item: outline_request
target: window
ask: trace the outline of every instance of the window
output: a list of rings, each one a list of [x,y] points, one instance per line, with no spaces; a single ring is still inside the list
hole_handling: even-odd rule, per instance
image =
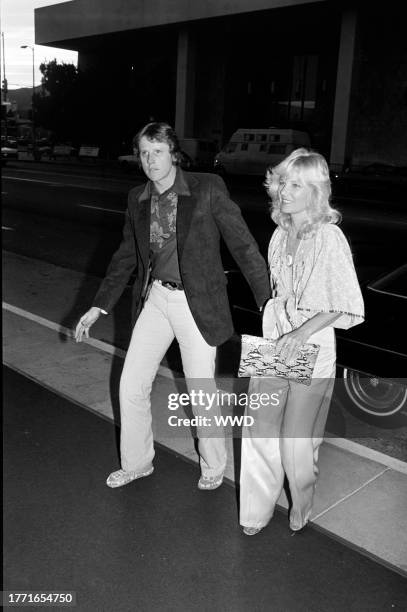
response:
[[[275,135],[271,134],[269,138],[270,142],[279,142],[281,138],[280,134]]]
[[[235,142],[231,142],[227,145],[226,150],[227,153],[231,153],[235,152],[237,145],[237,143]]]
[[[241,146],[241,151],[247,151],[248,149],[248,143],[242,143]]]
[[[279,145],[271,144],[270,146],[269,144],[268,153],[271,154],[285,154],[286,150],[286,146],[283,144],[284,145]]]
[[[306,120],[315,108],[317,81],[317,74],[318,60],[317,56],[311,55],[306,55],[302,56],[295,56],[293,60],[293,68],[291,90],[291,98],[289,110],[289,118],[291,121]]]
[[[276,120],[295,121],[308,121],[312,118],[316,105],[318,65],[318,55],[297,55],[292,58],[292,71],[289,82],[282,82],[280,87],[275,88],[275,93],[273,99],[277,105],[279,110],[276,110]]]
[[[244,133],[244,140],[245,142],[249,142],[254,141],[255,137],[255,134]]]

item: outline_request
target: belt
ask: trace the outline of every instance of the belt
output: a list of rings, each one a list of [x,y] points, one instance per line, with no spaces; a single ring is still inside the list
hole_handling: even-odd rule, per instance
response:
[[[176,290],[184,290],[182,283],[178,283],[173,281],[164,281],[160,279],[154,279],[164,287],[168,289],[173,291]]]

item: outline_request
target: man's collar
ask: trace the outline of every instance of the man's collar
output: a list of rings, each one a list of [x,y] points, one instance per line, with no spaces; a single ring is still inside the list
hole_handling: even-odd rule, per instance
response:
[[[139,197],[139,201],[143,201],[149,199],[151,196],[151,192],[150,194],[151,189],[153,186],[151,181],[150,180],[145,184],[144,188]]]
[[[191,194],[185,175],[181,168],[178,165],[177,167],[175,179],[173,184],[168,190],[174,191],[177,195],[184,196],[190,196]],[[150,199],[153,194],[156,193],[153,182],[150,180],[146,183],[142,192],[139,197],[139,201]]]
[[[185,175],[182,169],[177,165],[177,171],[173,187],[172,189],[179,195],[184,196],[190,196],[191,194]]]

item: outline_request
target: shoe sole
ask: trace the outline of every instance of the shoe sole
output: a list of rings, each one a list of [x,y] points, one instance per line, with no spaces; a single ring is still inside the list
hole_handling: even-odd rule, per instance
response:
[[[130,479],[125,481],[125,482],[114,483],[114,482],[110,483],[109,480],[110,476],[106,481],[106,485],[110,488],[118,488],[126,485],[129,484],[135,480],[146,477],[152,474],[155,468],[151,468],[151,469],[145,472],[140,473]]]
[[[206,486],[199,483],[198,481],[198,489],[203,491],[214,490],[220,487],[223,483],[223,478],[220,482],[213,485]]]

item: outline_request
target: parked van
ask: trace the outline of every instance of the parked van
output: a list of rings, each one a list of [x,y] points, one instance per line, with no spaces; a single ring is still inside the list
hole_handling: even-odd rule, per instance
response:
[[[218,147],[215,141],[207,139],[189,138],[179,139],[180,147],[185,157],[184,166],[192,169],[213,170],[214,158],[218,149]]]
[[[310,147],[309,135],[305,132],[289,129],[270,128],[248,129],[240,128],[234,133],[229,141],[216,156],[214,162],[214,170],[228,174],[241,174],[264,175],[268,167],[276,165],[293,150],[301,146]]]

